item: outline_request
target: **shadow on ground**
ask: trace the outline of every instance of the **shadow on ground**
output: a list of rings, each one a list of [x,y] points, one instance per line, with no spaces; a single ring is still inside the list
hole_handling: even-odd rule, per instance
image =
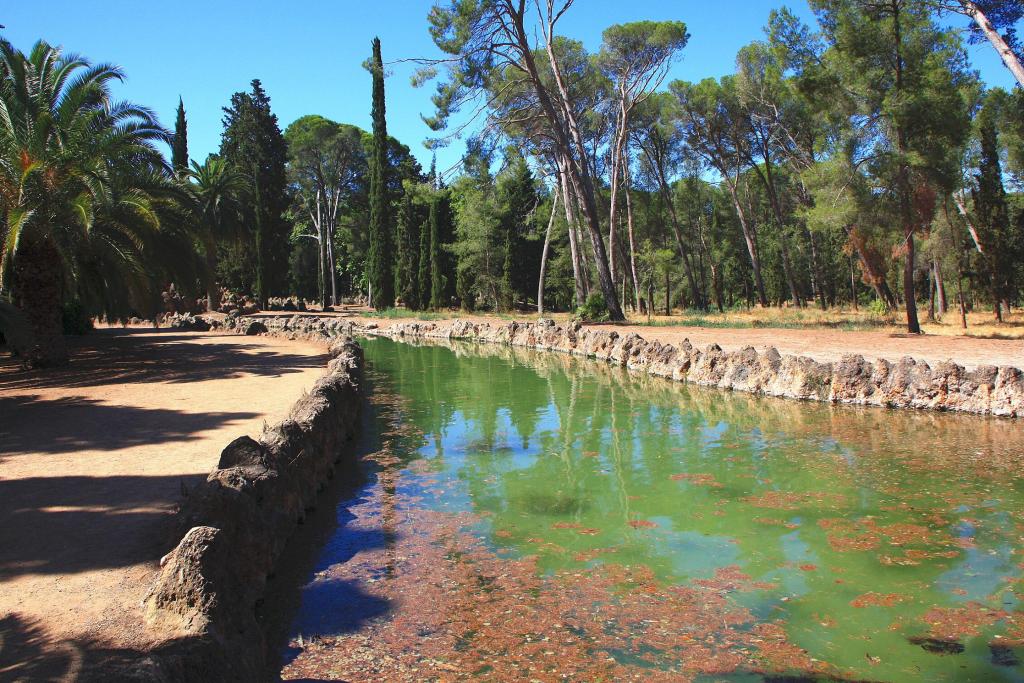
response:
[[[325,362],[323,356],[282,353],[268,350],[265,346],[234,334],[216,335],[169,331],[101,329],[80,338],[68,338],[72,359],[68,368],[23,371],[15,358],[0,358],[0,391],[52,388],[72,388],[158,381],[165,382],[193,382],[214,379],[228,379],[246,375],[274,377],[322,366]],[[216,344],[194,344],[197,338],[218,339]]]
[[[3,417],[4,427],[0,434],[0,461],[15,453],[65,453],[86,450],[112,451],[137,446],[196,440],[199,433],[256,417],[256,412],[210,412],[194,413],[168,409],[156,409],[105,404],[99,401],[73,396],[49,399],[29,394],[0,397],[0,413]],[[103,430],[97,430],[96,425],[102,425]]]
[[[0,481],[0,591],[4,582],[22,574],[59,574],[133,565],[148,561],[154,562],[169,549],[172,514],[185,486],[190,488],[205,479],[205,474],[186,476],[37,477]]]

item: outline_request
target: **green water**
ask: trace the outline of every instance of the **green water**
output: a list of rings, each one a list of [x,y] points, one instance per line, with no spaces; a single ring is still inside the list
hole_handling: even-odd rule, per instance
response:
[[[502,348],[416,346],[372,338],[363,342],[374,392],[392,409],[371,421],[384,456],[364,490],[338,508],[340,525],[320,555],[295,620],[285,676],[324,672],[351,656],[360,633],[370,634],[387,656],[415,666],[429,658],[417,634],[438,639],[428,667],[393,674],[394,680],[473,678],[560,680],[560,669],[575,671],[570,680],[637,678],[740,680],[769,673],[874,680],[1024,680],[1024,612],[1019,612],[1024,512],[1024,431],[1014,422],[970,417],[823,406],[681,386],[572,357]],[[563,649],[529,649],[539,638],[564,641]],[[295,644],[297,634],[318,635],[318,649]],[[472,571],[489,594],[470,596]],[[521,624],[512,620],[519,604],[530,611]],[[501,631],[489,630],[494,619],[509,619]],[[537,668],[499,670],[532,661]]]

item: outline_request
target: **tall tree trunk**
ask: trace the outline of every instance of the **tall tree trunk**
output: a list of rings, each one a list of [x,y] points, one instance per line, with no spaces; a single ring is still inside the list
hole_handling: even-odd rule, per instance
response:
[[[560,183],[569,235],[570,249],[574,279],[574,288],[576,308],[584,305],[587,296],[586,285],[586,276],[583,268],[577,230],[576,217],[574,208],[576,201],[569,184],[565,162],[559,157],[558,166]]]
[[[691,259],[691,255],[682,238],[680,222],[663,169],[658,165],[657,170],[659,189],[668,210],[675,240],[684,268],[690,290],[696,306],[702,309],[706,308],[705,299],[698,286]]]
[[[336,306],[338,303],[336,274],[334,262],[333,243],[333,229],[328,228],[326,239],[327,246],[326,251],[326,272],[329,276],[331,294],[330,301],[332,306]]]
[[[945,314],[948,310],[946,296],[939,259],[937,258],[933,260],[932,267],[935,282],[939,317]]]
[[[761,266],[757,249],[756,238],[748,221],[738,195],[736,185],[732,182],[727,182],[731,197],[738,215],[753,272],[758,301],[762,307],[767,307],[768,303],[761,272]]]
[[[891,309],[896,309],[897,303],[894,295],[888,284],[884,273],[876,271],[866,252],[862,239],[857,235],[853,226],[843,225],[849,241],[857,255],[869,285],[874,289],[877,297],[881,300]]]
[[[935,306],[936,304],[934,274],[932,269],[929,269],[928,275],[929,293],[929,299],[928,318],[929,322],[936,322]]]
[[[556,184],[553,195],[551,211],[546,231],[542,253],[540,267],[537,296],[537,307],[539,316],[544,314],[544,286],[546,274],[551,235],[558,205],[560,192]]]
[[[327,310],[329,304],[327,284],[327,267],[328,259],[326,251],[326,241],[322,232],[323,231],[319,231],[318,240],[318,249],[320,277],[319,286],[320,301],[322,310]]]
[[[259,170],[254,163],[253,168],[253,177],[255,217],[256,226],[255,233],[256,267],[256,276],[253,293],[261,310],[266,310],[265,271],[264,238],[264,228],[263,211],[259,181]]]
[[[995,49],[1005,65],[1012,73],[1020,86],[1024,88],[1024,67],[1017,56],[1011,49],[975,2],[968,0],[959,0],[966,14],[972,18]]]
[[[17,300],[33,336],[33,345],[27,353],[27,361],[34,367],[55,367],[67,365],[69,361],[68,351],[63,334],[62,310],[63,292],[62,258],[51,238],[47,237],[23,239],[16,254],[14,262],[14,288]]]
[[[625,198],[627,218],[627,228],[629,245],[629,255],[630,273],[632,281],[634,294],[634,301],[638,307],[640,298],[639,289],[639,281],[637,273],[636,256],[636,248],[634,228],[634,221],[631,198],[630,187],[630,168],[628,150],[623,156],[622,164],[623,182],[623,191]]]
[[[906,250],[906,257],[904,267],[904,294],[908,332],[912,334],[921,333],[917,312],[914,277],[915,245],[914,235],[916,228],[913,212],[910,170],[907,160],[908,148],[907,133],[897,118],[893,119],[896,141],[896,148],[901,158],[896,180],[899,197],[900,213]],[[900,7],[893,3],[893,25],[895,48],[895,78],[894,89],[901,97],[905,89],[903,75],[904,66]]]
[[[812,287],[816,292],[821,310],[827,310],[827,304],[825,295],[824,278],[820,264],[817,245],[817,241],[814,232],[808,229],[807,233],[810,247],[811,261]]]
[[[856,280],[854,266],[854,260],[852,256],[849,259],[850,278],[851,298],[853,308],[856,312],[858,309],[858,297],[856,287]]]
[[[907,251],[904,268],[904,295],[906,308],[908,332],[915,334],[921,333],[917,312],[914,277],[915,263],[915,241],[913,227],[906,232],[906,247]]]
[[[763,156],[764,162],[764,170],[763,174],[758,165],[753,164],[754,169],[765,188],[777,227],[784,274],[792,301],[797,308],[801,308],[804,304],[797,288],[789,251],[789,240],[785,230],[785,224],[780,201],[775,188],[771,157],[765,143]]]
[[[206,233],[203,248],[206,266],[207,312],[216,312],[219,307],[219,292],[216,281],[216,243],[213,238],[212,234]]]
[[[619,166],[621,162],[622,148],[623,143],[620,134],[621,122],[616,125],[615,136],[611,153],[609,221],[608,245],[609,259],[609,267],[612,278],[615,279],[617,272],[616,266],[617,238],[618,204],[618,192],[620,184]]]
[[[722,292],[722,280],[718,266],[709,258],[709,264],[711,272],[712,288],[714,293],[716,306],[719,312],[720,313],[724,313],[724,306]]]
[[[671,284],[669,271],[666,268],[665,275],[665,316],[671,316],[671,295],[670,288]]]
[[[546,49],[550,67],[557,87],[561,116],[556,110],[533,57],[534,52],[520,12],[515,11],[512,18],[515,25],[515,36],[524,61],[524,65],[537,93],[539,102],[554,133],[555,142],[565,159],[570,182],[578,198],[590,238],[598,277],[607,305],[610,319],[614,321],[625,321],[624,316],[616,298],[615,284],[608,266],[608,258],[600,228],[594,183],[587,167],[586,148],[572,106],[572,102],[554,51],[554,35],[546,34]],[[571,153],[575,147],[577,154]]]

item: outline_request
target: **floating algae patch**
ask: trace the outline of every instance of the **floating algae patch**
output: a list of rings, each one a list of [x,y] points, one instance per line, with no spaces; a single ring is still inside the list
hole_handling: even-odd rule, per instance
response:
[[[374,423],[380,434],[369,484],[344,504],[344,518],[310,578],[294,618],[282,675],[286,679],[419,681],[820,680],[1022,680],[1024,491],[1024,437],[1013,421],[825,406],[756,398],[673,384],[567,356],[500,347],[418,346],[377,339],[364,342],[373,389],[394,407]],[[345,538],[381,540],[331,555]]]

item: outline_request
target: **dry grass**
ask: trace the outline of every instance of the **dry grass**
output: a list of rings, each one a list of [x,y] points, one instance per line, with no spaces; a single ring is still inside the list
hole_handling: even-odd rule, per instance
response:
[[[880,315],[862,307],[855,311],[849,308],[834,308],[824,311],[817,308],[755,308],[747,310],[730,311],[723,313],[680,312],[669,317],[662,315],[651,316],[649,324],[646,316],[629,316],[632,323],[662,326],[685,326],[735,328],[819,329],[856,330],[873,330],[882,332],[901,333],[905,331],[905,314],[901,311]],[[962,328],[959,313],[951,311],[935,322],[926,321],[927,311],[920,311],[923,331],[927,334],[947,336],[963,336],[994,339],[1024,339],[1024,313],[1017,311],[1002,323],[997,323],[991,311],[967,313],[967,331]]]
[[[754,308],[733,310],[722,313],[691,310],[675,310],[671,316],[660,314],[649,316],[626,313],[630,324],[664,327],[737,328],[808,330],[872,331],[900,334],[905,332],[905,313],[898,311],[882,315],[861,307],[857,310],[850,308],[833,308],[823,311],[814,306],[801,309],[789,307]],[[967,315],[967,331],[962,328],[958,312],[951,310],[940,321],[928,322],[926,308],[919,309],[924,333],[929,335],[958,336],[991,339],[1024,339],[1024,312],[1016,311],[1003,323],[996,323],[991,311],[973,312]],[[518,320],[535,320],[540,316],[528,313],[511,314],[507,313],[498,314],[479,312],[470,314],[456,310],[432,312],[417,312],[399,309],[377,312],[368,309],[346,310],[364,317],[375,319],[412,319],[436,321],[458,318],[471,318],[503,321]],[[547,312],[542,316],[564,324],[574,316],[566,312],[553,313]]]

